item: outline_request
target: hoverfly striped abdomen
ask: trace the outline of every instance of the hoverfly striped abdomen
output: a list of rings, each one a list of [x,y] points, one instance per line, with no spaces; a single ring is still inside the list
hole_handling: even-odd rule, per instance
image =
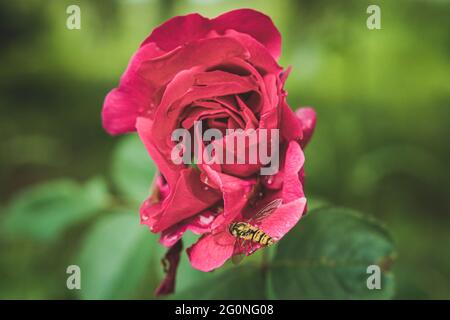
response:
[[[244,222],[235,222],[230,225],[229,230],[230,234],[237,238],[257,243],[263,246],[269,246],[273,244],[274,240],[262,230],[248,223]]]
[[[264,246],[269,246],[273,244],[274,243],[273,239],[260,229],[257,229],[253,236],[251,240]]]

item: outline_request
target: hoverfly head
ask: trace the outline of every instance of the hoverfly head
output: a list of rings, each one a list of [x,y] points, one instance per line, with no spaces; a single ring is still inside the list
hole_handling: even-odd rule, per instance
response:
[[[244,230],[245,232],[246,225],[245,223],[239,222],[233,222],[229,227],[229,231],[233,236],[238,237]]]
[[[235,221],[233,224],[232,222],[229,226],[229,233],[234,236],[236,237],[237,235],[237,231],[238,231],[236,227],[236,223],[237,224]]]

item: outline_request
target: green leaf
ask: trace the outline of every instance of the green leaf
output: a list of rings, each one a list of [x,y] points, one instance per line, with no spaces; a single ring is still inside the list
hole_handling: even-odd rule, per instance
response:
[[[271,264],[269,274],[270,292],[274,297],[284,299],[383,299],[392,298],[394,293],[393,275],[389,270],[389,265],[395,256],[393,243],[385,230],[373,220],[364,217],[350,210],[337,208],[321,208],[312,212],[302,219],[298,225],[279,243],[276,254]],[[369,265],[379,265],[381,269],[381,289],[368,290],[367,285],[367,279],[371,274],[366,273]]]
[[[161,255],[157,245],[156,236],[149,231],[145,226],[140,225],[138,216],[122,212],[115,212],[105,216],[90,230],[85,240],[78,258],[75,262],[81,268],[81,285],[80,296],[84,299],[124,299],[134,297],[138,291],[138,287],[151,269],[150,265],[153,257],[153,261],[159,260]],[[156,283],[147,286],[147,297],[152,299]]]
[[[24,191],[14,198],[6,209],[6,217],[3,226],[3,230],[7,235],[15,237],[23,236],[42,241],[48,241],[53,240],[59,236],[65,229],[89,217],[105,207],[108,199],[107,189],[105,183],[102,179],[96,178],[83,185],[81,185],[74,181],[65,179],[34,186]]]
[[[207,279],[181,291],[170,297],[173,299],[209,299],[213,300],[226,299],[265,299],[265,286],[264,275],[260,267],[248,265],[228,269],[220,273],[216,271],[206,274]],[[181,273],[179,276],[183,276]]]
[[[149,191],[153,177],[156,171],[156,167],[151,159],[144,146],[137,135],[130,135],[122,138],[122,139],[117,146],[113,156],[112,173],[113,180],[118,190],[127,198],[134,202],[141,203],[149,196]]]

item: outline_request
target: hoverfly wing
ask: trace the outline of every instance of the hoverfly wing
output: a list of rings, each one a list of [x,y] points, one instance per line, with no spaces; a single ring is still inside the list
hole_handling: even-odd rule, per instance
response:
[[[250,241],[244,239],[238,238],[237,237],[235,244],[232,259],[231,257],[232,263],[236,265],[240,263],[247,254],[249,246],[251,245]]]
[[[233,255],[231,259],[232,263],[235,265],[237,265],[241,263],[245,256],[244,254],[239,254],[237,255]]]
[[[241,263],[245,256],[245,254],[241,253],[242,254],[237,254],[232,256],[231,260],[234,265],[237,265]]]
[[[271,215],[274,211],[280,207],[282,203],[282,199],[279,199],[279,198],[272,201],[265,206],[257,212],[254,216],[249,219],[249,223],[258,225],[257,224],[261,223],[264,219]]]

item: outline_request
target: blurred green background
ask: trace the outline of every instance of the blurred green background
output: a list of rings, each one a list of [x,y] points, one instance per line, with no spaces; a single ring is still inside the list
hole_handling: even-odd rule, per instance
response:
[[[130,298],[150,298],[161,276],[158,262],[164,250],[155,244],[155,237],[138,225],[138,208],[152,176],[144,152],[134,137],[112,138],[102,130],[100,116],[104,95],[116,85],[132,54],[152,29],[171,16],[195,12],[211,17],[232,9],[248,7],[262,11],[272,18],[283,36],[281,65],[294,67],[287,83],[288,101],[292,107],[312,105],[318,113],[318,124],[312,141],[306,151],[306,192],[311,204],[325,202],[352,208],[372,214],[385,224],[397,246],[397,258],[394,269],[396,277],[396,298],[450,298],[450,152],[448,139],[450,135],[450,2],[442,0],[350,1],[300,1],[296,0],[264,1],[199,0],[183,1],[131,0],[64,1],[2,0],[0,4],[0,111],[0,219],[2,226],[0,245],[0,299],[67,299],[97,297]],[[93,257],[100,261],[99,282],[92,287],[87,282],[85,295],[66,289],[66,267],[71,264],[92,263]],[[66,7],[75,3],[81,7],[81,30],[67,30]],[[381,6],[381,31],[366,28],[367,8],[371,3]],[[187,286],[184,275],[185,258],[178,279],[180,289]],[[130,232],[107,238],[116,225]],[[114,254],[93,244],[100,240],[114,248]],[[29,188],[56,179],[42,188]],[[61,219],[61,211],[68,215]]]

